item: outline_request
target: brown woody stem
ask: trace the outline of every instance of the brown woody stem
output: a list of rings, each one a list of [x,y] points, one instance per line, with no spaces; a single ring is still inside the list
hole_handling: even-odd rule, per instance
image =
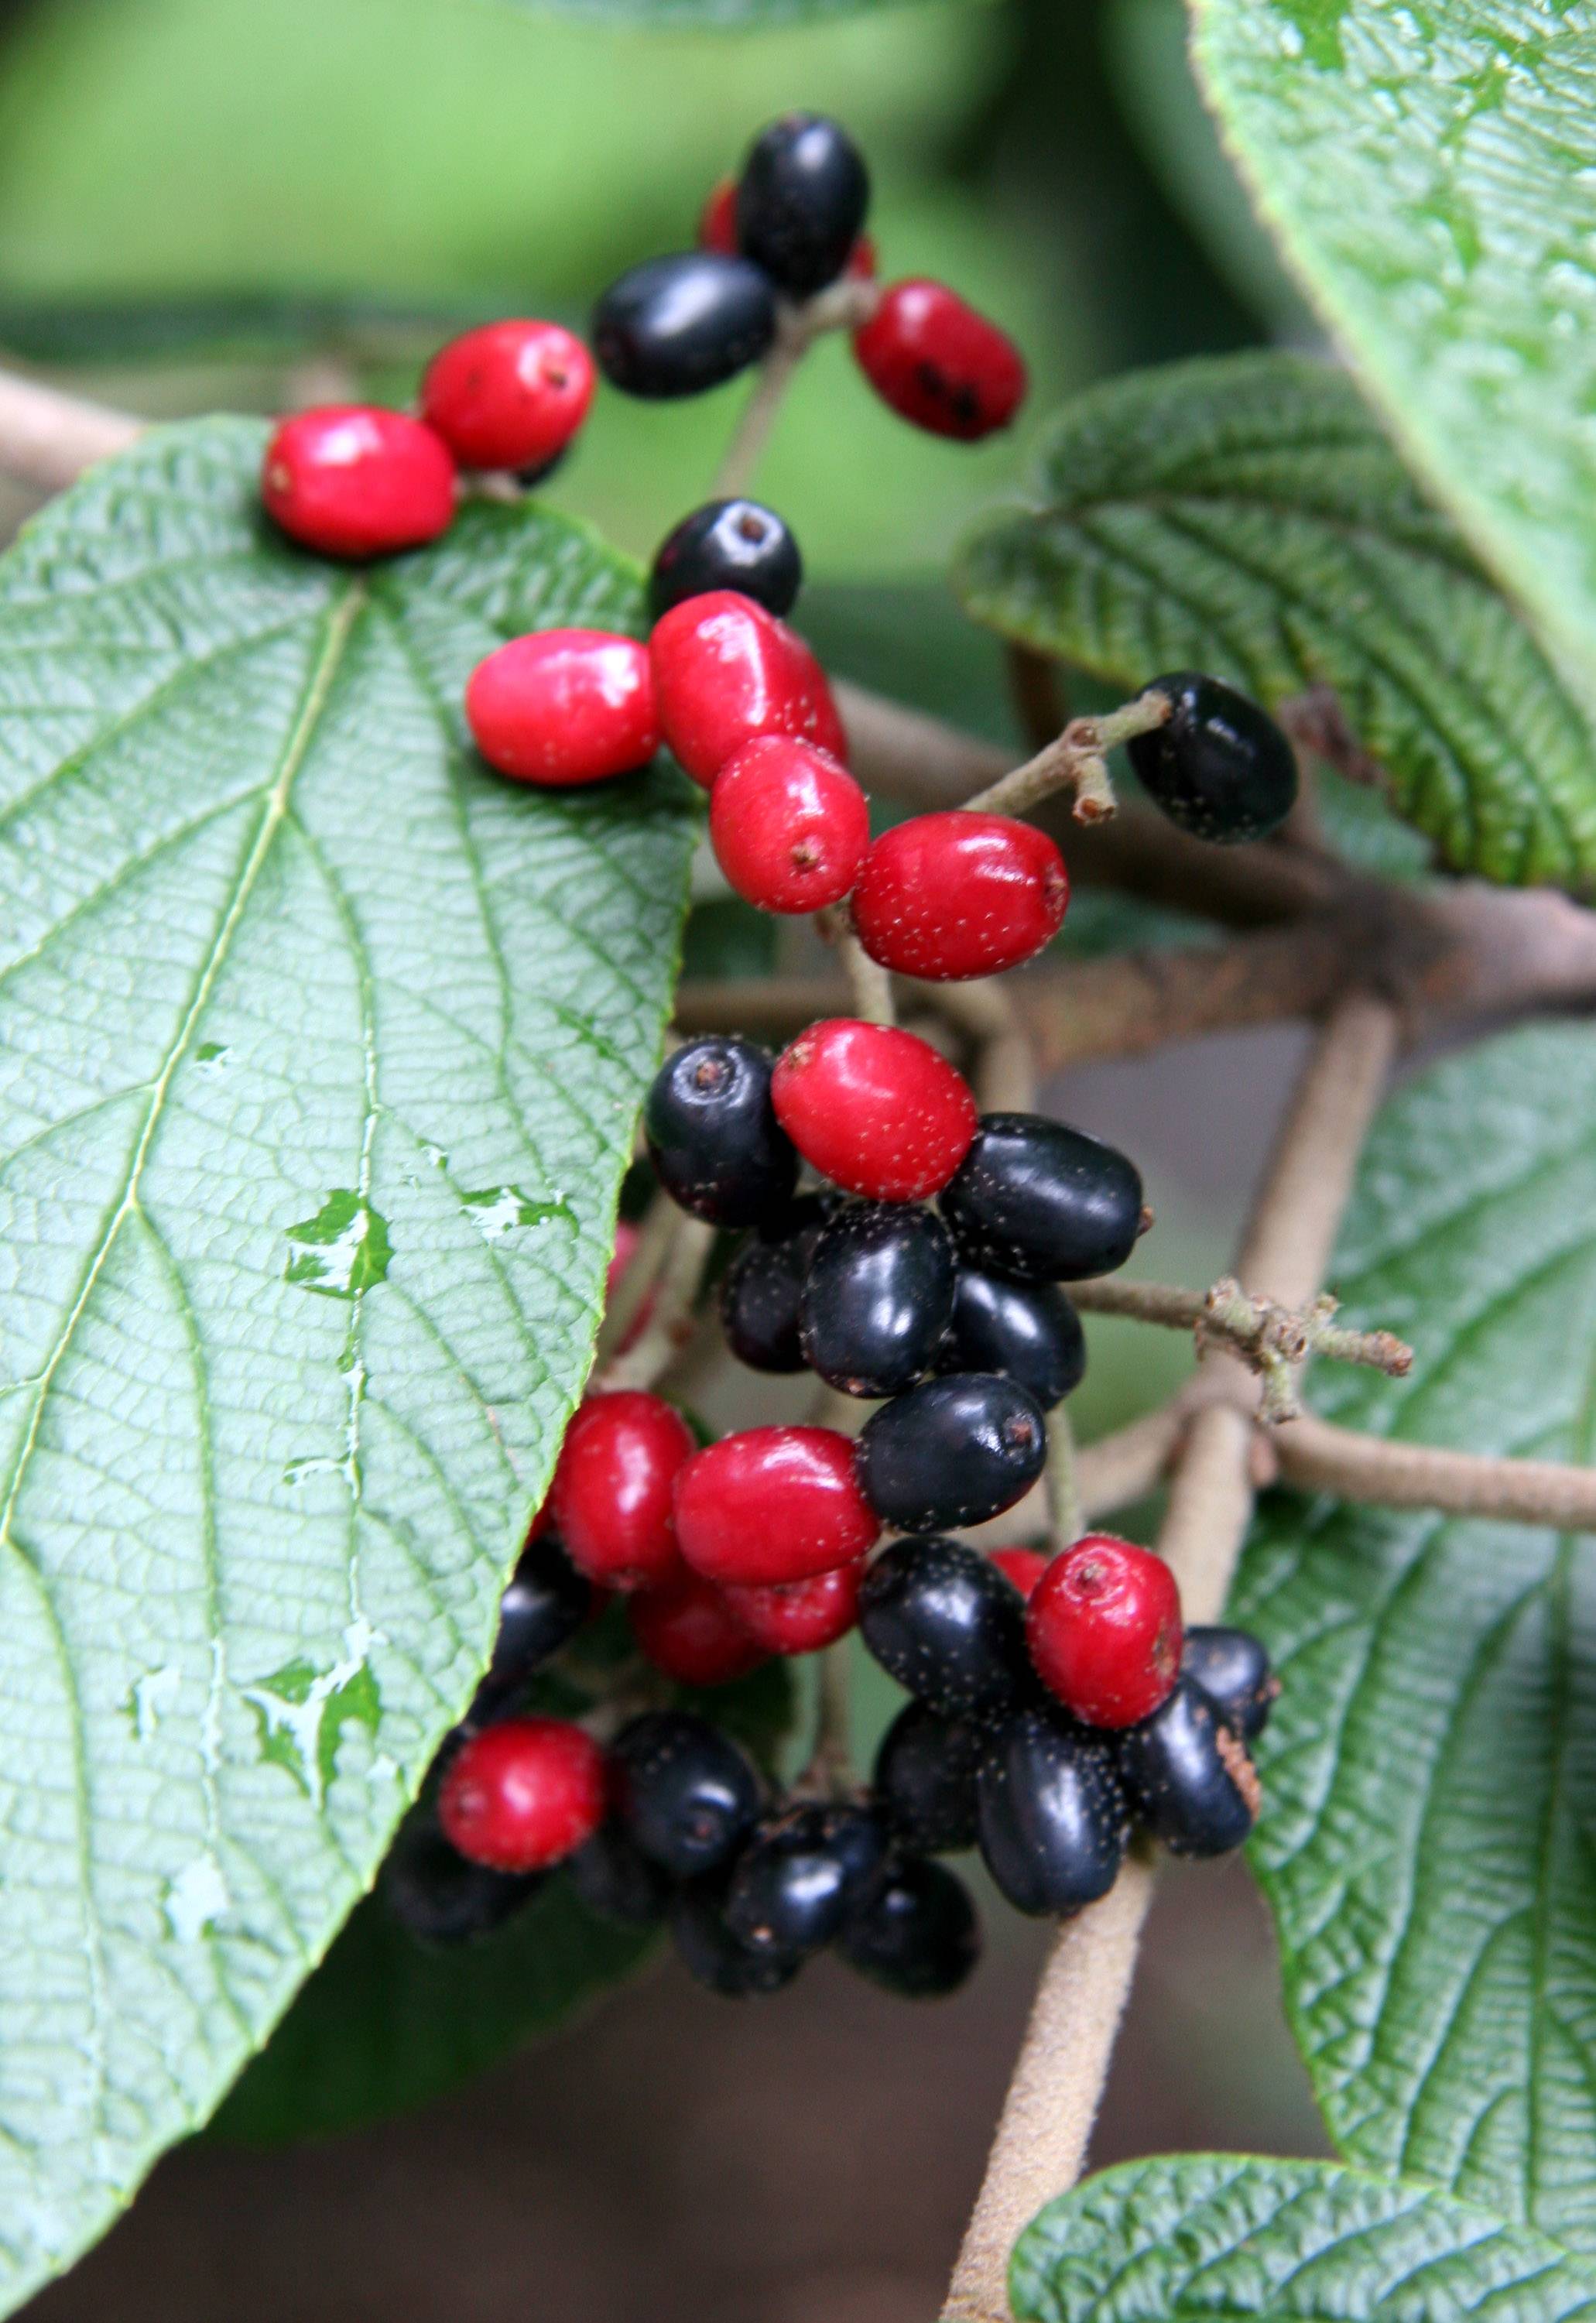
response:
[[[1014,815],[1024,814],[1057,791],[1068,789],[1074,793],[1073,817],[1088,825],[1113,817],[1117,807],[1107,770],[1106,752],[1117,744],[1165,724],[1172,708],[1168,695],[1150,692],[1109,715],[1078,718],[1034,756],[963,803],[971,811]]]

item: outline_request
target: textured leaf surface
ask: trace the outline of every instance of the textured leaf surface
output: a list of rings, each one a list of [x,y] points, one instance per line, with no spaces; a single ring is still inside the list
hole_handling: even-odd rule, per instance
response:
[[[1596,2270],[1543,2236],[1436,2192],[1327,2164],[1197,2154],[1132,2163],[1109,2171],[1044,2209],[1018,2242],[1010,2275],[1014,2312],[1025,2323],[1447,2323],[1488,2314],[1516,2323],[1564,2323],[1596,2313]]]
[[[1445,8],[1392,8],[1383,0],[1195,0],[1197,62],[1256,205],[1421,472],[1457,515],[1494,570],[1575,657],[1588,682],[1596,673],[1596,445],[1589,422],[1596,390],[1596,10],[1588,0],[1450,0]]]
[[[1289,2008],[1332,2136],[1354,2159],[1434,2181],[1596,2251],[1596,1569],[1589,1539],[1281,1496],[1270,1502],[1246,1551],[1236,1611],[1268,1637],[1280,1661],[1284,1696],[1260,1753],[1269,1806],[1254,1849],[1277,1917]],[[1526,1031],[1439,1068],[1388,1106],[1369,1148],[1335,1278],[1353,1317],[1380,1319],[1416,1345],[1414,1372],[1400,1383],[1325,1371],[1312,1387],[1317,1408],[1347,1424],[1478,1452],[1588,1461],[1596,1409],[1596,1048],[1585,1028]]]
[[[1263,353],[1163,367],[1088,392],[1063,408],[1044,437],[1036,474],[1023,505],[995,511],[965,541],[955,582],[969,611],[1007,635],[1070,659],[1130,687],[1169,668],[1199,667],[1233,679],[1273,708],[1316,685],[1332,688],[1355,736],[1388,772],[1392,801],[1454,867],[1506,881],[1596,884],[1596,747],[1590,726],[1528,629],[1476,566],[1451,524],[1421,499],[1344,376],[1304,358]]]
[[[568,619],[630,626],[637,611],[632,573],[563,520],[477,504],[435,550],[360,575],[301,559],[260,532],[253,509],[261,428],[219,421],[159,435],[51,507],[0,567],[0,2303],[14,2300],[94,2236],[158,2151],[207,2114],[366,1887],[388,1832],[487,1654],[497,1595],[588,1364],[619,1180],[667,1005],[694,817],[668,771],[572,799],[514,792],[472,763],[456,705],[470,666],[505,633]]]

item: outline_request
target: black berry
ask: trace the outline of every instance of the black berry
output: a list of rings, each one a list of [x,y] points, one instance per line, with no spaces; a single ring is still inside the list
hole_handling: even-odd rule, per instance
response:
[[[1030,1707],[1018,1712],[991,1740],[977,1785],[981,1853],[996,1885],[1015,1907],[1032,1915],[1070,1914],[1108,1893],[1123,1861],[1128,1839],[1129,1812],[1108,1745],[1051,1709]]]
[[[625,1925],[652,1925],[663,1917],[672,1891],[668,1876],[645,1854],[622,1824],[611,1818],[566,1859],[564,1868],[581,1902],[596,1914]]]
[[[687,1042],[665,1061],[651,1088],[643,1113],[650,1159],[664,1189],[679,1206],[719,1226],[748,1226],[784,1208],[792,1198],[798,1167],[797,1153],[776,1121],[771,1104],[771,1059],[760,1046],[738,1036],[710,1034]]]
[[[724,1917],[731,1934],[753,1951],[787,1956],[815,1951],[831,1942],[849,1917],[867,1901],[881,1875],[886,1850],[881,1823],[865,1808],[839,1804],[805,1804],[790,1806],[761,1825],[734,1864],[728,1885]]]
[[[865,162],[852,141],[833,119],[795,112],[771,124],[754,142],[745,163],[736,198],[738,247],[784,289],[800,298],[813,295],[842,273],[866,217],[870,184]]]
[[[997,1373],[1022,1385],[1044,1410],[1050,1409],[1078,1387],[1086,1369],[1086,1343],[1078,1316],[1063,1292],[1051,1283],[1023,1284],[969,1267],[959,1268],[951,1322],[937,1357],[939,1370]]]
[[[828,1222],[817,1240],[803,1298],[801,1321],[803,1348],[811,1365],[827,1383],[850,1395],[888,1397],[911,1385],[931,1365],[953,1312],[956,1270],[952,1236],[940,1217],[927,1208],[888,1202],[862,1202],[847,1206]]]
[[[872,1795],[893,1835],[915,1852],[927,1854],[959,1851],[975,1845],[977,1834],[976,1787],[982,1739],[972,1722],[946,1716],[917,1700],[905,1706],[885,1734],[874,1765]]]
[[[1015,1382],[992,1375],[966,1373],[924,1382],[875,1411],[861,1433],[856,1450],[857,1472],[866,1497],[883,1523],[907,1531],[979,1524],[1016,1503],[1041,1474],[1046,1457],[1045,1419],[1033,1399]]]
[[[404,1824],[382,1868],[381,1890],[392,1915],[413,1936],[437,1946],[463,1943],[492,1932],[531,1898],[544,1884],[546,1873],[506,1874],[467,1860],[440,1834],[430,1807],[418,1807]]]
[[[1142,1181],[1132,1162],[1114,1148],[1045,1116],[1019,1113],[984,1115],[973,1143],[940,1200],[963,1255],[977,1266],[1029,1282],[1070,1281],[1112,1272],[1130,1256],[1141,1227]]]
[[[1116,1737],[1120,1776],[1137,1813],[1151,1832],[1177,1855],[1214,1857],[1238,1848],[1251,1833],[1259,1804],[1259,1785],[1244,1746],[1199,1685],[1183,1676],[1164,1704],[1149,1718]]]
[[[649,582],[649,611],[655,621],[686,598],[729,589],[754,600],[778,617],[789,612],[799,593],[803,567],[797,543],[781,517],[760,502],[740,498],[712,501],[690,513],[670,532],[656,554]]]
[[[780,1220],[753,1235],[740,1247],[722,1281],[719,1299],[727,1343],[737,1359],[755,1371],[789,1374],[804,1370],[806,1362],[800,1336],[800,1308],[804,1282],[827,1210],[822,1197],[801,1197]]]
[[[936,1997],[952,1992],[966,1981],[980,1954],[980,1930],[974,1905],[965,1885],[943,1866],[915,1859],[895,1867],[872,1900],[848,1924],[837,1943],[841,1956],[857,1970],[892,1992],[912,1998]]]
[[[1262,1643],[1249,1633],[1233,1628],[1200,1625],[1185,1630],[1181,1673],[1197,1682],[1243,1740],[1251,1742],[1262,1732],[1280,1688]]]
[[[573,1635],[592,1609],[592,1586],[575,1570],[554,1534],[546,1534],[527,1543],[500,1602],[499,1629],[491,1663],[468,1711],[465,1724],[481,1724],[516,1701],[537,1669]]]
[[[791,1980],[802,1964],[802,1954],[778,1952],[773,1948],[755,1950],[742,1943],[727,1926],[723,1914],[726,1892],[725,1877],[718,1875],[693,1881],[675,1894],[669,1909],[669,1930],[679,1956],[693,1979],[725,1998],[774,1992]]]
[[[659,1711],[635,1717],[617,1736],[612,1751],[618,1808],[622,1823],[643,1853],[674,1878],[689,1878],[719,1868],[731,1858],[755,1823],[759,1804],[758,1786],[751,1766],[729,1737],[703,1719],[686,1712]]]
[[[1009,1579],[974,1547],[936,1536],[912,1535],[889,1543],[867,1570],[859,1598],[859,1629],[870,1653],[907,1691],[947,1718],[998,1711],[1015,1702],[1027,1680],[1023,1602]]]
[[[632,268],[610,287],[595,307],[592,321],[593,352],[607,379],[620,390],[649,400],[695,395],[729,379],[766,354],[775,335],[777,314],[772,283],[763,270],[745,258],[698,251],[660,258]]]
[[[1281,824],[1298,795],[1298,768],[1291,746],[1276,722],[1251,699],[1215,678],[1184,671],[1152,679],[1147,691],[1164,693],[1174,706],[1163,726],[1131,739],[1126,747],[1133,767],[1152,801],[1179,827],[1204,840],[1232,842],[1261,839]]]

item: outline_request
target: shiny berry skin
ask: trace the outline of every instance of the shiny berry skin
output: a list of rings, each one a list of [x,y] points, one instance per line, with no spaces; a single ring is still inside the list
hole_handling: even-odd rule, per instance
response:
[[[467,683],[464,702],[466,718],[478,749],[491,767],[513,779],[543,787],[567,787],[605,779],[645,766],[659,748],[660,737],[650,662],[647,649],[633,639],[601,630],[560,628],[511,638],[476,666]]]
[[[868,172],[858,148],[837,122],[822,115],[792,113],[770,124],[755,141],[746,159],[738,190],[736,221],[738,247],[791,296],[809,298],[845,271],[870,201]]]
[[[595,381],[593,363],[582,343],[555,323],[533,319],[504,319],[468,332],[442,347],[427,368],[421,389],[422,418],[436,430],[462,465],[473,470],[521,472],[544,469],[561,454],[580,428],[592,401]]]
[[[598,1829],[606,1809],[606,1776],[603,1754],[591,1737],[574,1724],[546,1718],[505,1719],[467,1738],[451,1761],[438,1790],[437,1814],[442,1834],[467,1859],[502,1872],[528,1872],[546,1868],[569,1855]]]
[[[924,1382],[881,1407],[868,1420],[857,1443],[856,1467],[866,1497],[884,1525],[902,1529],[922,1530],[981,1523],[1014,1505],[1041,1474],[1046,1457],[1046,1426],[1041,1409],[1021,1386],[992,1374],[958,1373]]]
[[[1028,1601],[1049,1566],[1050,1558],[1044,1552],[1021,1547],[1013,1547],[988,1551],[990,1560],[1012,1583],[1023,1599]]]
[[[1298,767],[1292,747],[1276,722],[1252,700],[1217,679],[1184,671],[1152,680],[1146,691],[1165,693],[1174,707],[1164,725],[1130,740],[1125,747],[1133,769],[1153,802],[1176,825],[1199,838],[1222,842],[1248,841],[1266,836],[1281,824],[1298,796]]]
[[[1245,1631],[1218,1625],[1197,1625],[1185,1630],[1180,1675],[1200,1685],[1225,1720],[1244,1741],[1251,1742],[1263,1731],[1280,1689],[1261,1641]]]
[[[1018,1910],[1034,1915],[1072,1914],[1109,1892],[1123,1863],[1129,1834],[1129,1809],[1110,1748],[1102,1738],[1083,1732],[1056,1709],[1029,1705],[1006,1721],[987,1744],[977,1782],[977,1811],[981,1854],[997,1887]]]
[[[1028,1682],[1022,1601],[1011,1584],[977,1547],[937,1536],[911,1536],[890,1542],[870,1566],[860,1595],[859,1627],[866,1647],[884,1669],[919,1700],[946,1718],[991,1714],[1019,1700]]]
[[[799,1155],[777,1121],[772,1104],[772,1060],[757,1044],[736,1035],[705,1034],[683,1044],[661,1066],[644,1105],[643,1125],[650,1159],[663,1189],[677,1205],[711,1224],[727,1227],[754,1226],[789,1208],[797,1175]]]
[[[892,1834],[905,1846],[922,1853],[959,1851],[976,1844],[976,1780],[981,1755],[981,1730],[972,1722],[949,1718],[917,1701],[909,1703],[890,1726],[878,1749],[873,1773],[872,1795]]]
[[[885,1201],[915,1202],[940,1192],[959,1168],[975,1135],[979,1116],[965,1079],[929,1043],[900,1029],[852,1019],[831,1019],[811,1025],[782,1052],[773,1071],[771,1091],[776,1116],[800,1153],[823,1176],[849,1192]]]
[[[592,338],[598,364],[612,386],[644,399],[667,399],[694,395],[729,380],[766,354],[775,335],[776,308],[773,286],[762,270],[742,256],[702,251],[654,259],[628,271],[603,294],[593,311]]]
[[[824,1221],[824,1207],[818,1198],[803,1197],[793,1205],[791,1230],[784,1233],[775,1226],[749,1236],[739,1248],[721,1281],[719,1297],[722,1325],[730,1351],[738,1360],[754,1370],[778,1374],[799,1373],[807,1367],[799,1332],[802,1295],[812,1253]]]
[[[587,1397],[568,1425],[549,1496],[558,1532],[572,1563],[591,1579],[611,1590],[658,1587],[682,1576],[672,1512],[674,1480],[695,1449],[695,1438],[681,1414],[659,1398],[640,1391],[622,1391]]]
[[[1169,1696],[1180,1669],[1182,1634],[1179,1588],[1169,1566],[1153,1552],[1112,1536],[1091,1533],[1055,1557],[1026,1605],[1026,1632],[1032,1661],[1042,1682],[1076,1718],[1093,1727],[1123,1728],[1146,1718]]]
[[[699,248],[729,255],[738,254],[738,179],[729,176],[719,180],[707,197],[700,214],[696,236]],[[874,240],[868,234],[861,233],[854,244],[843,272],[851,280],[873,280],[876,271],[876,252]]]
[[[731,1858],[753,1826],[759,1809],[759,1787],[751,1766],[731,1740],[708,1721],[684,1711],[657,1711],[635,1717],[619,1732],[611,1749],[611,1773],[619,1819],[642,1853],[673,1878],[685,1879],[715,1870]]]
[[[1062,923],[1069,893],[1064,861],[1052,840],[1032,824],[1000,815],[959,811],[915,816],[885,831],[871,846],[853,895],[852,918],[868,956],[891,970],[925,980],[959,980],[1000,973],[1034,957],[1054,938]]]
[[[975,1906],[964,1884],[944,1866],[913,1859],[893,1868],[871,1900],[848,1923],[838,1939],[837,1950],[853,1969],[891,1992],[910,1998],[939,1998],[960,1988],[973,1970],[980,1955],[980,1931]]]
[[[1029,1282],[1071,1281],[1114,1271],[1128,1259],[1141,1230],[1143,1185],[1133,1163],[1116,1149],[1043,1116],[996,1112],[985,1116],[940,1205],[964,1256],[977,1268]]]
[[[649,1926],[662,1920],[670,1898],[671,1884],[666,1875],[641,1852],[622,1824],[611,1818],[568,1858],[562,1868],[572,1888],[587,1910],[622,1925]]]
[[[761,1586],[730,1585],[722,1593],[732,1613],[757,1645],[769,1653],[788,1657],[821,1650],[846,1634],[856,1626],[864,1566],[858,1562],[789,1584]]]
[[[1183,1677],[1156,1712],[1116,1738],[1119,1773],[1134,1811],[1150,1832],[1177,1855],[1205,1858],[1221,1855],[1239,1847],[1250,1834],[1261,1803],[1260,1785],[1244,1745],[1199,1685]]]
[[[1027,372],[1019,351],[1004,333],[944,285],[926,279],[911,279],[886,288],[871,318],[854,334],[855,356],[877,395],[900,416],[928,432],[964,441],[975,441],[1009,425],[1025,399]]]
[[[436,538],[449,527],[455,506],[456,473],[447,448],[432,428],[403,414],[374,406],[329,404],[299,413],[280,422],[268,443],[261,471],[261,499],[267,513],[293,541],[327,556],[363,559],[421,546]]]
[[[527,1541],[500,1602],[498,1630],[491,1661],[473,1697],[465,1723],[481,1723],[497,1713],[522,1692],[535,1673],[576,1632],[593,1609],[594,1593],[590,1581],[573,1566],[556,1538],[546,1530]]]
[[[808,742],[845,762],[848,743],[822,669],[802,638],[762,606],[734,591],[717,590],[690,598],[671,609],[653,629],[649,648],[664,737],[686,773],[708,789],[728,760],[757,736],[783,736]]]
[[[953,1312],[956,1269],[952,1239],[943,1222],[930,1209],[898,1203],[847,1204],[826,1224],[817,1239],[802,1299],[801,1337],[807,1361],[823,1381],[846,1394],[870,1397],[892,1396],[913,1383],[931,1366]]]
[[[639,1648],[651,1665],[680,1684],[702,1688],[717,1686],[748,1674],[767,1658],[767,1650],[754,1639],[719,1588],[690,1573],[661,1590],[641,1592],[631,1599],[628,1610],[629,1626]]]
[[[683,1555],[697,1573],[720,1584],[757,1585],[787,1584],[858,1561],[873,1545],[880,1528],[855,1478],[850,1439],[825,1428],[768,1426],[735,1433],[695,1454],[678,1477],[675,1491],[675,1527]]]
[[[743,746],[722,767],[711,789],[710,832],[716,858],[733,891],[757,908],[777,914],[808,914],[841,900],[851,891],[869,843],[867,803],[860,788],[839,760],[812,745],[783,737],[764,736]]]
[[[744,1944],[727,1926],[724,1916],[727,1883],[724,1874],[692,1881],[673,1898],[669,1913],[670,1932],[679,1958],[694,1980],[722,1997],[737,1998],[774,1992],[790,1981],[802,1965],[803,1954],[779,1952],[773,1947],[755,1950]]]
[[[1019,1283],[968,1267],[959,1268],[951,1320],[936,1361],[939,1371],[996,1372],[1023,1386],[1045,1412],[1078,1387],[1086,1368],[1085,1336],[1077,1312],[1056,1285]]]
[[[408,1933],[425,1942],[441,1946],[470,1942],[491,1933],[516,1913],[545,1885],[546,1874],[537,1871],[510,1875],[466,1859],[439,1832],[430,1806],[408,1818],[381,1868],[381,1893],[393,1916]]]
[[[867,1902],[885,1868],[885,1839],[880,1822],[866,1809],[849,1805],[805,1804],[791,1806],[760,1824],[731,1869],[724,1910],[725,1923],[734,1936],[752,1950],[788,1955],[812,1952],[832,1941],[850,1914]]]
[[[799,593],[803,570],[798,545],[783,519],[772,510],[747,498],[714,500],[689,514],[669,533],[656,554],[649,581],[649,611],[656,621],[680,602],[704,593],[731,590],[752,600],[777,617],[790,611]]]

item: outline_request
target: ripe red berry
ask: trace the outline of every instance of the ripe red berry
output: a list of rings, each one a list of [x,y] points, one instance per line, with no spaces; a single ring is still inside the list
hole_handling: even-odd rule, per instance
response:
[[[662,732],[683,768],[707,789],[733,754],[758,735],[780,735],[807,741],[845,760],[847,741],[823,672],[808,647],[791,629],[752,600],[727,590],[689,598],[668,611],[654,628],[649,647]]]
[[[853,895],[853,922],[866,952],[885,968],[925,980],[951,980],[998,974],[1036,955],[1059,932],[1069,899],[1069,881],[1062,858],[1052,840],[1033,825],[1004,816],[959,811],[931,813],[909,819],[883,833],[870,847]]]
[[[713,783],[709,831],[717,859],[733,890],[752,904],[774,914],[805,914],[839,901],[850,892],[869,844],[867,804],[863,791],[836,758],[812,745],[783,737],[762,736],[745,745],[724,764]]]
[[[432,428],[401,413],[375,406],[328,405],[301,412],[280,423],[269,441],[261,469],[261,498],[267,512],[292,539],[327,556],[364,558],[424,545],[444,533],[453,517],[455,500],[455,471],[447,448]]]
[[[474,469],[518,471],[543,467],[563,450],[580,428],[592,400],[595,377],[592,358],[582,343],[557,324],[535,319],[506,319],[467,332],[441,349],[426,370],[421,393],[422,414],[463,465]]]
[[[694,1454],[677,1478],[674,1501],[677,1534],[683,1556],[699,1575],[723,1584],[767,1584],[792,1583],[858,1561],[874,1543],[880,1528],[855,1478],[852,1441],[839,1432],[822,1428],[770,1426],[741,1431]]]
[[[596,1831],[606,1811],[606,1779],[603,1755],[588,1733],[567,1722],[540,1716],[502,1719],[469,1738],[453,1758],[440,1786],[437,1804],[438,1824],[448,1841],[466,1859],[510,1874],[546,1868],[573,1851]]]
[[[1020,1547],[1000,1548],[990,1552],[990,1561],[1002,1571],[1019,1591],[1023,1598],[1029,1599],[1049,1566],[1050,1558],[1042,1552]]]
[[[1032,1661],[1043,1682],[1077,1718],[1088,1725],[1125,1728],[1151,1715],[1169,1696],[1179,1676],[1183,1639],[1179,1588],[1169,1566],[1152,1552],[1110,1535],[1087,1535],[1053,1560],[1031,1595],[1025,1621]]]
[[[903,1031],[850,1019],[832,1019],[809,1026],[778,1058],[772,1076],[771,1095],[777,1119],[799,1152],[821,1174],[849,1191],[885,1200],[913,1201],[933,1197],[950,1180],[975,1136],[978,1119],[974,1097],[961,1076],[924,1041]]]
[[[749,1635],[769,1652],[787,1656],[812,1652],[834,1642],[856,1626],[864,1566],[862,1560],[793,1583],[772,1585],[730,1585],[723,1592],[727,1605]]]
[[[855,335],[853,344],[860,366],[882,399],[912,424],[942,436],[971,442],[1010,424],[1023,399],[1027,383],[1025,363],[1008,335],[940,282],[913,278],[885,289],[874,314]]]
[[[694,1437],[680,1413],[659,1398],[637,1390],[591,1395],[570,1421],[547,1500],[553,1520],[572,1562],[592,1580],[615,1590],[656,1587],[680,1578],[682,1570],[672,1512],[672,1493],[678,1474],[694,1453]]]
[[[637,1645],[652,1665],[680,1684],[706,1687],[727,1683],[759,1666],[771,1649],[757,1639],[720,1588],[694,1574],[686,1573],[665,1589],[642,1592],[630,1600],[628,1617]]]
[[[478,663],[467,684],[464,712],[482,756],[501,774],[537,785],[559,787],[592,782],[640,767],[655,754],[660,740],[649,656],[646,648],[629,638],[593,629],[555,629],[516,638]]]

